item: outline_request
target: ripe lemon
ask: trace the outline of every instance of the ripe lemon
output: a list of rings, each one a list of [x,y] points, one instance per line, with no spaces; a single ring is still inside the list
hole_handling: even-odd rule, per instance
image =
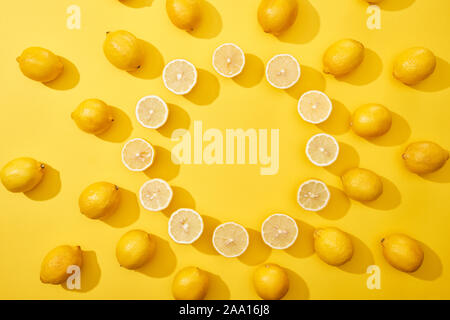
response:
[[[373,172],[367,169],[359,168],[354,168],[347,171],[342,175],[341,180],[343,185],[344,191],[349,197],[355,200],[362,201],[371,201],[375,200],[382,194],[383,190],[383,185],[381,180],[379,176]]]
[[[24,50],[22,54],[16,59],[23,74],[27,77],[33,80],[45,83],[54,80],[63,72],[64,66],[60,58],[50,51],[46,49],[38,47],[31,47]]]
[[[129,170],[134,171],[144,171],[152,165],[155,153],[155,152],[151,144],[144,140],[139,138],[137,138],[129,141],[125,144],[122,150],[122,162]]]
[[[166,0],[166,10],[170,20],[177,27],[184,30],[191,31],[198,25],[201,19],[201,9],[200,4],[198,0]]]
[[[233,222],[229,222],[220,225],[216,228],[213,234],[213,245],[217,252],[226,257],[237,257],[244,253],[248,247],[249,241],[249,236],[247,230],[239,224]]]
[[[304,93],[300,98],[298,104],[298,111],[302,119],[310,123],[317,124],[321,123],[327,120],[331,114],[332,108],[332,103],[328,96],[322,92],[316,90],[312,90]]]
[[[112,108],[102,101],[98,99],[89,99],[84,101],[72,112],[71,117],[75,122],[80,129],[88,133],[96,134],[96,135],[104,132],[109,129],[112,124],[114,120],[112,113]]]
[[[320,228],[315,230],[313,235],[314,241],[314,245],[315,251],[321,260],[332,266],[339,266],[345,263],[350,260],[353,254],[353,247],[351,239],[346,233],[336,228],[329,227],[327,228]]]
[[[365,0],[368,2],[372,4],[376,4],[381,2],[384,0]]]
[[[410,48],[398,55],[394,62],[393,76],[405,84],[410,85],[414,85],[425,79],[432,74],[436,66],[436,58],[430,50],[420,47],[413,47],[415,48]]]
[[[253,281],[254,287],[257,293],[262,299],[267,300],[280,300],[285,296],[289,289],[289,280],[288,276],[286,272],[283,268],[276,264],[269,263],[260,266],[255,269],[253,276]]]
[[[329,47],[326,51],[323,57],[324,72],[336,76],[342,76],[349,73],[355,69],[360,65],[364,58],[364,46],[359,42],[355,40],[349,39],[344,39],[338,41]]]
[[[429,141],[420,141],[409,144],[402,156],[404,163],[408,170],[414,173],[420,174],[424,174],[433,172],[441,168],[446,162],[449,158],[449,152],[441,147],[437,144]]]
[[[263,223],[261,228],[261,232],[263,240],[267,245],[274,249],[286,249],[293,245],[297,239],[298,233],[298,228],[295,220],[288,216],[284,214],[273,214],[266,219]]]
[[[304,182],[299,188],[297,198],[298,204],[304,209],[310,211],[319,211],[326,207],[329,201],[330,197],[330,193],[328,187],[321,181],[312,179]]]
[[[97,182],[90,185],[84,189],[79,198],[79,203],[80,211],[89,218],[93,219],[97,219],[103,217],[112,213],[116,210],[119,204],[120,200],[120,191],[117,185],[112,184],[107,182]]]
[[[169,112],[167,105],[160,97],[153,95],[144,97],[138,101],[136,108],[136,116],[139,123],[146,128],[150,128],[155,129],[159,128],[165,124],[167,120]]]
[[[108,32],[103,45],[103,50],[106,57],[113,65],[122,70],[129,71],[135,71],[141,66],[144,60],[144,50],[139,40],[132,34],[123,30],[118,30],[120,31]]]
[[[182,59],[177,59],[168,63],[165,67],[163,71],[163,82],[167,89],[174,93],[178,95],[184,95],[190,92],[197,83],[197,71],[194,65],[186,60]]]
[[[279,54],[270,59],[266,67],[266,79],[273,87],[281,89],[287,89],[295,85],[298,81],[300,77],[301,73],[300,65],[296,59],[292,56],[288,54]]]
[[[45,283],[56,284],[60,284],[67,280],[70,274],[66,272],[70,266],[77,266],[81,268],[82,264],[82,251],[80,246],[61,245],[51,250],[44,258],[41,264],[40,277],[41,282]]]
[[[153,256],[155,252],[156,248],[156,240],[151,235],[144,231],[140,230],[131,230],[122,236],[117,244],[116,249],[116,257],[120,265],[128,269],[136,269],[141,267],[149,261]]]
[[[267,33],[271,33],[277,35],[281,33],[290,27],[295,21],[297,16],[298,9],[297,0],[262,0],[259,6],[257,15],[259,23],[263,29]]]
[[[236,76],[241,73],[244,67],[245,63],[245,57],[244,53],[241,48],[236,45],[232,43],[225,43],[220,46],[214,51],[212,63],[215,70],[221,75],[225,77],[231,78]]]
[[[368,104],[358,107],[353,114],[352,121],[351,125],[354,132],[360,136],[369,138],[373,137],[377,137],[382,135],[386,133],[391,127],[392,121],[392,117],[390,111],[385,107],[381,105],[377,104]]]
[[[323,167],[328,166],[335,162],[338,156],[339,152],[339,145],[334,137],[324,133],[320,133],[315,135],[308,140],[306,147],[306,154],[308,158],[314,165]]]
[[[45,165],[31,158],[25,157],[15,159],[7,163],[2,169],[0,173],[1,180],[6,189],[12,192],[26,192],[31,190],[38,185],[44,175],[44,171]]]
[[[208,291],[209,283],[209,278],[208,274],[204,271],[196,267],[186,267],[179,271],[175,276],[172,283],[172,292],[175,299],[180,300],[202,300],[206,295]]]
[[[418,242],[406,235],[402,234],[391,234],[381,240],[381,244],[383,249],[383,254],[385,258],[392,266],[401,271],[406,272],[413,272],[417,270],[421,265],[423,261],[424,257],[424,253]]]
[[[196,241],[201,235],[203,231],[203,220],[199,214],[195,211],[191,209],[183,208],[174,212],[171,216],[168,223],[168,232],[171,238],[176,242],[182,244],[190,244]]]
[[[169,184],[165,181],[161,179],[151,179],[143,184],[139,192],[140,201],[143,207],[148,210],[155,212],[163,210],[167,208],[172,200],[173,192]]]

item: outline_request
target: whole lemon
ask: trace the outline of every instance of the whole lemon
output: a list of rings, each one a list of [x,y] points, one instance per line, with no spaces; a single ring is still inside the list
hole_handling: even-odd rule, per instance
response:
[[[353,114],[352,121],[352,128],[354,132],[360,136],[365,137],[375,137],[380,136],[384,134],[390,129],[392,122],[392,117],[390,111],[385,107],[379,104],[368,104],[358,107]]]
[[[180,300],[202,300],[206,295],[208,290],[209,284],[209,279],[208,274],[204,271],[196,267],[190,266],[192,267],[187,267],[181,270],[176,274],[172,283],[172,292],[175,299]]]
[[[29,78],[33,80],[45,83],[54,80],[63,72],[64,66],[60,58],[50,51],[46,49],[39,47],[31,47],[24,50],[22,54],[16,59],[23,74]]]
[[[98,99],[89,99],[84,101],[72,112],[71,117],[75,122],[80,129],[88,133],[99,134],[104,132],[109,129],[113,121],[112,108],[104,102]]]
[[[372,4],[376,4],[381,2],[384,0],[365,0],[368,2]]]
[[[170,20],[177,27],[184,30],[191,31],[196,27],[201,19],[201,10],[200,5],[198,0],[166,0],[166,10]]]
[[[55,248],[48,253],[44,258],[41,265],[40,278],[41,282],[45,283],[56,284],[60,284],[64,282],[68,277],[67,269],[71,266],[77,266],[81,268],[82,264],[82,251],[80,246],[61,245]]]
[[[350,237],[344,232],[336,228],[329,227],[327,228],[320,228],[315,230],[313,234],[315,251],[321,260],[332,266],[339,266],[345,263],[350,260],[353,254],[353,245]]]
[[[119,187],[115,185],[107,182],[97,182],[90,185],[84,189],[79,198],[79,205],[81,213],[92,219],[97,219],[105,216],[114,212],[117,208],[120,201],[120,192]]]
[[[378,175],[371,171],[366,169],[360,168],[354,168],[347,171],[343,174],[341,178],[345,193],[351,198],[355,200],[362,201],[372,201],[378,198],[382,194],[383,190],[383,185],[381,179]]]
[[[266,33],[271,33],[277,35],[281,33],[290,27],[295,21],[297,16],[298,8],[297,0],[262,0],[259,6],[258,11],[258,21],[261,26]]]
[[[393,234],[386,237],[381,240],[381,244],[383,249],[383,254],[385,258],[392,266],[401,271],[406,272],[413,272],[417,270],[421,265],[424,257],[424,253],[418,242],[406,235],[402,234]]]
[[[413,47],[415,48],[410,48],[398,55],[394,62],[393,75],[395,78],[408,85],[414,85],[425,79],[432,74],[436,66],[436,58],[430,50],[420,47]]]
[[[336,76],[342,76],[354,70],[360,65],[364,58],[364,46],[359,42],[355,40],[349,39],[344,39],[338,41],[330,46],[326,51],[323,57],[324,72]]]
[[[153,256],[155,252],[156,246],[156,240],[151,235],[144,231],[140,230],[131,230],[123,235],[117,244],[116,249],[116,257],[120,265],[128,269],[136,269],[141,267],[149,261]]]
[[[253,281],[254,287],[257,293],[262,299],[267,300],[279,300],[285,296],[289,289],[289,279],[287,274],[285,270],[277,264],[273,264],[269,263],[260,266],[255,269],[253,276]]]
[[[441,147],[437,144],[433,142],[427,141],[420,141],[409,144],[402,156],[404,163],[408,170],[414,173],[419,174],[424,174],[433,172],[441,168],[446,162],[449,158],[449,152]]]
[[[31,190],[38,185],[44,175],[44,171],[45,165],[31,158],[25,157],[21,157],[13,160],[7,163],[2,169],[0,174],[2,183],[9,191],[14,192],[26,192]]]
[[[103,45],[104,54],[111,63],[118,68],[127,71],[135,71],[140,67],[144,60],[144,51],[139,39],[138,39],[132,34],[123,30],[112,32],[108,32]]]

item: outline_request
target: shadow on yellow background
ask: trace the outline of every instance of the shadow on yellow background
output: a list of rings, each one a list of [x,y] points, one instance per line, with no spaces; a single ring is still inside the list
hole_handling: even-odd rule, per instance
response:
[[[317,214],[326,219],[331,220],[336,220],[340,219],[346,215],[350,208],[351,204],[350,200],[345,193],[341,190],[332,186],[328,186],[330,193],[330,199],[328,205],[322,210],[317,213]]]
[[[203,253],[210,255],[216,255],[220,254],[214,248],[212,243],[212,239],[215,228],[221,224],[219,220],[211,216],[201,215],[204,223],[204,229],[202,234],[200,238],[194,243],[193,242],[193,247]]]
[[[193,31],[187,32],[196,38],[209,39],[214,38],[221,32],[222,28],[222,19],[219,13],[215,7],[209,2],[205,0],[200,0],[201,14],[201,19],[198,25]]]
[[[313,68],[305,65],[302,65],[300,60],[299,62],[301,65],[301,74],[300,79],[294,86],[290,88],[285,90],[290,96],[297,100],[301,97],[302,94],[308,91],[313,90],[325,91],[326,85],[326,81],[324,77],[320,72]]]
[[[156,240],[157,245],[155,254],[150,261],[136,271],[150,277],[160,278],[169,276],[174,272],[177,263],[177,259],[174,252],[170,246],[169,242],[158,236],[151,234]]]
[[[29,198],[36,201],[43,201],[48,200],[55,197],[59,193],[61,189],[61,185],[62,185],[59,171],[47,164],[45,164],[45,172],[41,182],[33,189],[23,194]]]
[[[219,275],[212,273],[207,271],[209,278],[209,287],[208,292],[205,298],[211,300],[229,300],[230,298],[230,291],[227,285],[222,279]]]
[[[164,60],[162,55],[158,49],[154,46],[148,42],[144,40],[140,40],[142,46],[144,50],[144,54],[145,56],[144,61],[138,70],[129,73],[134,76],[138,78],[145,79],[153,79],[158,77],[161,75],[164,68]]]
[[[265,262],[269,256],[272,249],[263,242],[260,232],[251,228],[246,228],[248,232],[249,236],[249,245],[246,251],[242,255],[238,257],[239,261],[247,265],[252,266],[258,265]]]
[[[309,289],[304,279],[291,269],[285,269],[288,275],[289,281],[289,290],[283,299],[286,300],[305,300],[309,299]]]
[[[173,132],[178,129],[184,129],[186,130],[190,128],[191,119],[188,113],[184,109],[179,106],[174,104],[168,103],[169,114],[167,122],[161,128],[157,129],[159,133],[166,137],[170,138]]]
[[[363,204],[372,208],[379,210],[391,210],[397,207],[401,204],[401,198],[402,200],[401,194],[399,190],[392,181],[386,178],[381,176],[383,187],[383,192],[379,198],[373,201],[369,202],[363,202]]]
[[[292,246],[285,250],[288,254],[296,258],[305,258],[311,256],[314,252],[313,235],[315,228],[311,225],[301,220],[295,219],[298,227],[299,231],[298,237],[296,241]]]
[[[260,58],[253,54],[245,53],[245,64],[243,69],[241,73],[235,77],[231,79],[238,84],[243,87],[248,88],[256,86],[261,81],[265,74],[265,67],[263,62]]]
[[[43,84],[50,88],[57,90],[68,90],[76,87],[80,80],[80,74],[76,66],[70,61],[64,57],[60,57],[64,67],[63,73],[59,77],[52,81]]]
[[[357,69],[353,71],[346,75],[340,77],[336,77],[336,79],[342,81],[355,85],[366,85],[376,80],[381,74],[383,67],[383,63],[379,55],[374,51],[365,47],[365,53],[364,59]]]
[[[450,183],[450,164],[446,163],[443,168],[442,168],[435,172],[429,174],[423,175],[422,174],[422,178],[433,182],[444,183]]]
[[[199,105],[208,105],[215,101],[219,95],[220,89],[220,85],[217,77],[210,72],[206,70],[202,69],[197,69],[198,74],[197,83],[193,89],[186,95],[184,97],[193,103]]]
[[[429,77],[418,84],[411,87],[417,90],[427,92],[435,92],[440,91],[446,89],[450,86],[450,64],[442,58],[438,57],[436,59],[436,67],[434,72]]]
[[[132,123],[129,117],[125,112],[120,109],[116,107],[111,107],[114,120],[113,124],[111,126],[108,130],[101,134],[97,135],[100,139],[107,141],[116,143],[123,142],[130,136],[133,129]]]
[[[348,170],[352,168],[358,167],[360,162],[360,157],[355,148],[348,144],[347,143],[339,142],[339,154],[337,159],[334,163],[327,167],[325,167],[326,170],[335,175],[340,176]]]
[[[80,285],[81,285],[80,289],[68,289],[65,282],[61,285],[64,289],[73,292],[78,292],[82,293],[90,291],[96,287],[100,281],[101,275],[101,270],[98,261],[97,256],[95,252],[90,250],[83,250],[82,252],[83,264],[81,270],[81,281]]]
[[[152,165],[144,172],[149,178],[160,178],[164,180],[169,181],[175,178],[178,174],[180,169],[180,165],[174,163],[171,159],[171,152],[165,148],[160,146],[154,146],[155,154],[154,161]]]
[[[374,264],[374,258],[372,253],[368,246],[364,243],[358,238],[351,234],[346,233],[350,236],[353,246],[353,255],[350,261],[339,267],[343,271],[356,274],[361,274],[366,273],[367,267]]]
[[[328,134],[334,135],[338,135],[346,133],[350,127],[351,118],[351,114],[343,103],[334,99],[331,99],[333,108],[331,113],[329,117],[326,121],[316,126]]]
[[[382,11],[383,10],[395,11],[405,9],[410,6],[416,1],[414,0],[384,0],[383,2],[378,5],[381,7]]]
[[[140,209],[138,200],[136,194],[126,189],[120,188],[120,197],[121,197],[119,206],[115,212],[101,219],[105,223],[115,228],[121,228],[126,227],[138,220],[140,213]]]

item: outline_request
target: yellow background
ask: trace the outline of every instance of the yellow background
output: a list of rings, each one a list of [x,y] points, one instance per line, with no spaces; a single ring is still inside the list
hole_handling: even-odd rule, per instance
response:
[[[174,27],[167,17],[163,0],[132,0],[126,5],[115,0],[1,1],[0,99],[2,106],[0,121],[1,148],[0,165],[18,156],[30,156],[45,162],[50,167],[42,184],[27,195],[10,193],[0,187],[0,298],[113,299],[171,299],[170,285],[174,274],[184,266],[197,265],[213,274],[208,299],[257,299],[251,283],[251,275],[256,265],[272,261],[288,269],[291,283],[287,299],[333,299],[450,298],[450,242],[448,238],[450,223],[450,164],[426,178],[411,174],[403,166],[400,155],[409,142],[420,139],[433,140],[449,150],[450,88],[449,0],[385,0],[381,7],[381,30],[369,30],[366,26],[368,4],[362,0],[299,0],[299,16],[294,26],[279,39],[264,33],[256,21],[257,1],[217,0],[204,3],[205,19],[197,31],[190,35]],[[261,176],[257,165],[175,165],[170,161],[171,133],[176,128],[192,128],[194,120],[202,120],[204,128],[255,128],[280,129],[280,169],[277,175]],[[50,249],[61,244],[78,244],[86,251],[81,293],[39,282],[40,261]],[[102,46],[106,31],[124,29],[146,41],[147,63],[138,74],[132,75],[114,68],[103,55]],[[429,47],[438,57],[437,69],[431,77],[416,87],[406,87],[391,77],[392,60],[399,51],[417,45]],[[124,189],[123,203],[116,215],[105,221],[90,220],[78,212],[77,200],[80,192],[91,183],[104,180],[115,183]],[[393,269],[382,257],[379,240],[389,232],[404,232],[422,242],[425,250],[425,263],[415,274],[406,274]],[[352,235],[355,246],[354,258],[341,268],[329,267],[312,252],[312,228],[320,226],[337,226]],[[119,267],[115,257],[115,244],[123,233],[139,227],[157,236],[158,252],[151,263],[139,271],[130,271]],[[358,39],[367,47],[366,58],[358,70],[339,80],[320,73],[322,53],[334,41],[346,37]],[[65,58],[66,71],[62,77],[48,86],[29,80],[21,74],[15,59],[28,46],[42,46]],[[349,128],[349,116],[357,106],[369,102],[383,103],[394,112],[393,129],[383,137],[370,141],[357,137]],[[339,175],[344,169],[358,165],[375,171],[383,177],[385,191],[379,200],[367,205],[349,200],[342,194]],[[109,132],[98,137],[81,132],[70,118],[71,111],[85,98],[99,98],[114,106],[117,120]],[[275,211],[289,214],[297,220],[301,232],[297,244],[285,251],[272,250],[263,245],[258,231],[263,220]],[[248,251],[240,258],[226,259],[215,252],[210,243],[212,230],[218,222],[235,221],[249,228],[251,240]],[[171,241],[167,233],[168,215],[178,207],[193,207],[205,217],[206,231],[197,244],[184,246]],[[199,68],[199,83],[187,97],[175,96],[162,85],[161,72],[164,64],[175,58],[186,58]],[[294,88],[285,91],[272,88],[263,77],[264,64],[277,53],[290,53],[299,59],[303,76]],[[297,112],[297,101],[301,93],[310,89],[323,90],[333,99],[334,111],[329,121],[317,126],[302,121]],[[212,69],[211,58],[214,48],[225,42],[235,42],[247,53],[247,65],[242,75],[234,80],[221,77]],[[149,177],[165,178],[174,188],[174,202],[162,213],[152,213],[143,209],[136,198],[136,192]],[[336,164],[328,168],[315,167],[305,158],[304,147],[309,137],[318,132],[333,134],[341,144],[342,152]],[[145,173],[130,172],[121,163],[120,152],[125,140],[134,137],[147,138],[156,148],[156,161]],[[169,122],[158,131],[142,128],[134,117],[135,104],[142,96],[158,94],[170,105]],[[302,210],[296,202],[296,192],[301,182],[310,177],[322,179],[331,187],[332,201],[322,213],[312,213]],[[67,7],[72,4],[81,7],[81,30],[70,30],[66,27]],[[368,290],[366,268],[373,264],[381,267],[381,290]]]

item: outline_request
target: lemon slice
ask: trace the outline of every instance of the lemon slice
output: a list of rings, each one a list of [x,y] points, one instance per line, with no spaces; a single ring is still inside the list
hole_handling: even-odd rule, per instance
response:
[[[231,78],[236,76],[241,73],[244,67],[245,63],[245,57],[244,53],[241,48],[236,45],[232,43],[225,43],[220,46],[214,51],[213,55],[213,59],[212,63],[215,70],[221,75],[225,77]]]
[[[143,171],[147,169],[153,162],[155,152],[151,144],[144,140],[139,138],[137,138],[129,141],[125,144],[122,150],[122,162],[129,170],[134,171]]]
[[[314,164],[321,167],[328,166],[335,162],[339,153],[339,146],[335,138],[327,134],[321,133],[315,135],[309,139],[307,143],[306,150],[306,154],[309,160]]]
[[[264,221],[262,225],[261,232],[263,240],[267,245],[274,249],[285,249],[293,245],[297,238],[298,234],[298,228],[295,220],[288,216],[284,214],[273,214]]]
[[[182,208],[174,212],[171,216],[168,223],[168,232],[171,238],[176,242],[182,244],[190,244],[196,241],[201,235],[203,231],[203,220],[199,214],[195,211],[191,209]]]
[[[232,222],[228,222],[220,225],[215,229],[213,236],[213,245],[217,252],[226,257],[235,257],[239,256],[244,253],[248,246],[249,242],[249,236],[247,230],[242,226],[236,223]]]
[[[332,103],[328,96],[322,92],[316,90],[312,90],[304,93],[300,98],[298,104],[298,111],[302,119],[310,123],[317,124],[321,123],[327,120],[331,113],[332,109]]]
[[[163,210],[167,208],[172,200],[173,192],[171,188],[167,182],[161,179],[155,178],[148,181],[144,183],[139,192],[140,201],[143,207],[148,210],[154,212]]]
[[[169,112],[167,105],[160,97],[153,95],[144,97],[138,101],[136,108],[136,116],[138,121],[143,127],[155,129],[159,128],[164,125],[167,120]]]
[[[297,201],[300,206],[304,209],[310,211],[319,211],[326,207],[329,201],[330,197],[330,193],[328,187],[321,181],[312,179],[302,183],[298,190]]]
[[[186,60],[182,59],[173,60],[166,65],[163,71],[163,82],[167,89],[174,93],[178,95],[184,95],[190,92],[195,85],[197,81],[197,71],[194,65]]]
[[[297,60],[292,56],[288,54],[280,54],[273,57],[268,63],[266,69],[266,76],[267,80],[270,84],[276,88],[282,89],[286,89],[291,87],[296,84],[300,77],[301,71],[300,66]]]

